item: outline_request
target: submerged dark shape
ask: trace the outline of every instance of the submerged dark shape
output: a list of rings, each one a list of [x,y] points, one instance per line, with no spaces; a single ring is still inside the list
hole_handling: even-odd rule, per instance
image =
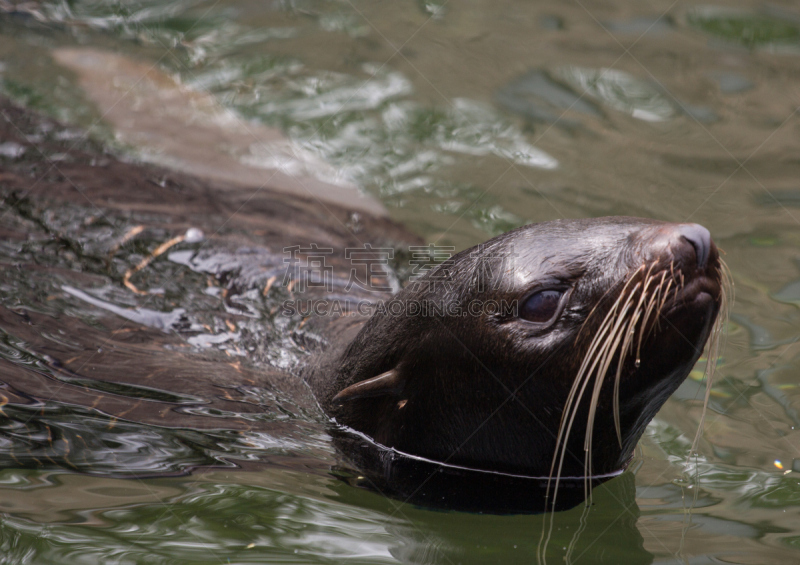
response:
[[[0,306],[0,405],[0,463],[8,467],[57,468],[120,476],[194,472],[198,467],[279,465],[307,472],[334,473],[348,482],[431,507],[497,512],[533,512],[579,504],[590,487],[622,472],[646,424],[685,377],[700,354],[724,299],[723,265],[705,228],[631,218],[557,221],[520,228],[461,253],[393,296],[396,280],[388,265],[379,292],[352,285],[347,250],[407,247],[422,242],[389,219],[284,191],[216,185],[206,180],[116,159],[89,142],[76,145],[65,136],[35,137],[60,126],[0,99],[0,133],[26,150],[63,155],[55,175],[37,158],[3,162],[0,190],[6,263],[2,281],[15,291]],[[313,244],[330,249],[326,263],[334,268],[329,287],[299,291],[294,282],[304,276],[304,267],[287,268],[285,250]],[[350,309],[346,315],[280,316],[280,307],[292,298],[337,301]],[[339,454],[324,445],[308,456],[308,437],[323,438],[330,431]],[[195,345],[202,336],[232,340],[225,352]],[[200,245],[179,236],[196,228],[209,235]],[[262,449],[245,441],[265,434],[277,448]],[[155,252],[179,240],[184,241],[167,260]],[[107,448],[133,437],[122,457]],[[379,308],[370,318],[356,307],[367,302]],[[97,433],[97,443],[81,440],[86,433]]]
[[[696,224],[674,224],[638,218],[613,217],[582,220],[561,220],[522,227],[460,253],[396,295],[360,328],[352,327],[307,370],[307,378],[325,411],[352,437],[338,442],[367,474],[373,488],[427,505],[501,511],[536,511],[573,506],[586,496],[586,489],[619,474],[626,467],[647,424],[694,367],[711,333],[724,299],[722,262],[707,230]]]

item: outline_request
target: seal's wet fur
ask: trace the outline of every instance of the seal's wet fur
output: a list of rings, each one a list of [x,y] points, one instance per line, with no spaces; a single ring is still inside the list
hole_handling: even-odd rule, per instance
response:
[[[324,410],[339,424],[367,435],[378,444],[405,454],[472,469],[537,476],[579,477],[614,473],[626,465],[648,422],[689,373],[700,356],[722,305],[722,271],[717,250],[700,226],[616,217],[557,221],[525,226],[492,239],[478,248],[463,251],[399,293],[357,332],[355,327],[308,368],[307,377]],[[662,292],[649,315],[628,329],[637,334],[633,351],[612,352],[606,361],[608,377],[599,387],[596,400],[591,399],[597,371],[588,378],[583,393],[568,406],[571,391],[593,341],[614,304],[646,274],[654,281],[645,292]],[[495,302],[520,306],[529,297],[546,288],[563,293],[556,315],[545,323],[521,319],[518,310],[471,314],[460,311],[447,314],[446,305]],[[394,312],[407,312],[411,302],[442,306],[431,315],[393,315],[391,303],[400,304]],[[590,458],[584,457],[591,404],[595,404]],[[565,453],[561,465],[554,465],[558,447]],[[564,420],[569,416],[575,422],[567,434]],[[640,295],[628,301],[647,304]]]

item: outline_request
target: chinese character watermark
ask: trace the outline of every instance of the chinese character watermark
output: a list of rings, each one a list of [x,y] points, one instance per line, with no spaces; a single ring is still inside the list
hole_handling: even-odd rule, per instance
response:
[[[483,292],[489,290],[498,290],[505,274],[514,270],[514,259],[518,256],[514,251],[513,246],[509,246],[501,250],[492,248],[487,249],[485,245],[479,245],[470,252],[469,256],[474,262],[474,272],[473,283],[477,292]]]
[[[345,248],[345,258],[350,260],[352,266],[348,282],[344,289],[349,292],[354,285],[363,290],[378,292],[390,292],[392,289],[390,285],[388,265],[390,260],[394,258],[394,248],[373,248],[370,244],[366,244],[361,248]]]
[[[451,264],[450,260],[456,247],[451,246],[439,246],[430,244],[426,246],[409,246],[411,257],[409,261],[412,269],[408,280],[416,285],[426,284],[429,292],[436,292],[438,286],[440,290],[451,290]]]
[[[332,293],[333,285],[333,267],[326,264],[326,257],[333,254],[334,250],[330,248],[321,248],[312,242],[309,247],[304,248],[298,245],[283,248],[284,253],[290,256],[284,258],[284,263],[289,263],[283,281],[283,286],[302,293],[309,288],[321,288]]]

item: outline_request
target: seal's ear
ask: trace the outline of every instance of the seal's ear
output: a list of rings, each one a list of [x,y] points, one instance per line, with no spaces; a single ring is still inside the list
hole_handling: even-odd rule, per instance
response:
[[[399,394],[402,390],[404,382],[398,370],[393,369],[375,377],[361,381],[344,389],[334,396],[333,401],[340,404],[360,398],[382,396],[380,395]]]

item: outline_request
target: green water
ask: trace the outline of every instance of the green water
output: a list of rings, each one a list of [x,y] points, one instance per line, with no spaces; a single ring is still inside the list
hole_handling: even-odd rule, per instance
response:
[[[113,133],[70,74],[48,58],[52,48],[80,45],[115,51],[154,64],[249,120],[280,128],[295,142],[384,203],[392,217],[431,242],[463,248],[529,221],[622,214],[701,223],[710,229],[734,275],[736,298],[697,456],[686,462],[700,419],[704,384],[692,375],[649,426],[629,474],[596,490],[593,505],[554,516],[491,516],[425,511],[350,486],[325,473],[333,458],[318,421],[278,399],[270,400],[288,414],[282,434],[183,430],[110,422],[97,412],[85,413],[55,401],[44,406],[8,405],[0,429],[0,563],[532,563],[543,550],[549,563],[787,563],[800,559],[800,349],[800,158],[800,12],[794,2],[721,2],[702,6],[679,3],[474,1],[469,3],[409,1],[158,1],[0,2],[0,88],[5,94],[113,143]],[[121,288],[121,273],[166,236],[157,232],[107,265],[105,244],[137,224],[137,218],[112,217],[107,224],[86,222],[87,211],[63,209],[37,216],[39,239],[1,244],[3,305],[66,313],[91,323],[96,312],[75,298],[46,299],[71,280],[32,275],[7,266],[34,259],[49,268],[85,271],[110,303],[130,307],[138,302]],[[149,307],[162,313],[184,308],[191,323],[224,331],[218,300],[203,291],[204,277],[175,261],[154,263],[152,284],[166,289]],[[45,372],[46,364],[4,333],[0,357]],[[281,333],[262,300],[248,296],[249,330]],[[287,339],[258,354],[264,362],[291,368],[298,354]],[[98,438],[80,454],[66,453],[48,439],[53,432],[69,440],[81,434]],[[47,246],[53,233],[71,232],[85,255],[72,257]],[[258,346],[245,337],[213,347],[221,355]],[[212,464],[215,468],[185,476],[136,479],[139,474],[173,473]],[[18,207],[3,222],[32,222]],[[259,462],[251,472],[233,466]],[[147,391],[122,391],[133,399]]]

